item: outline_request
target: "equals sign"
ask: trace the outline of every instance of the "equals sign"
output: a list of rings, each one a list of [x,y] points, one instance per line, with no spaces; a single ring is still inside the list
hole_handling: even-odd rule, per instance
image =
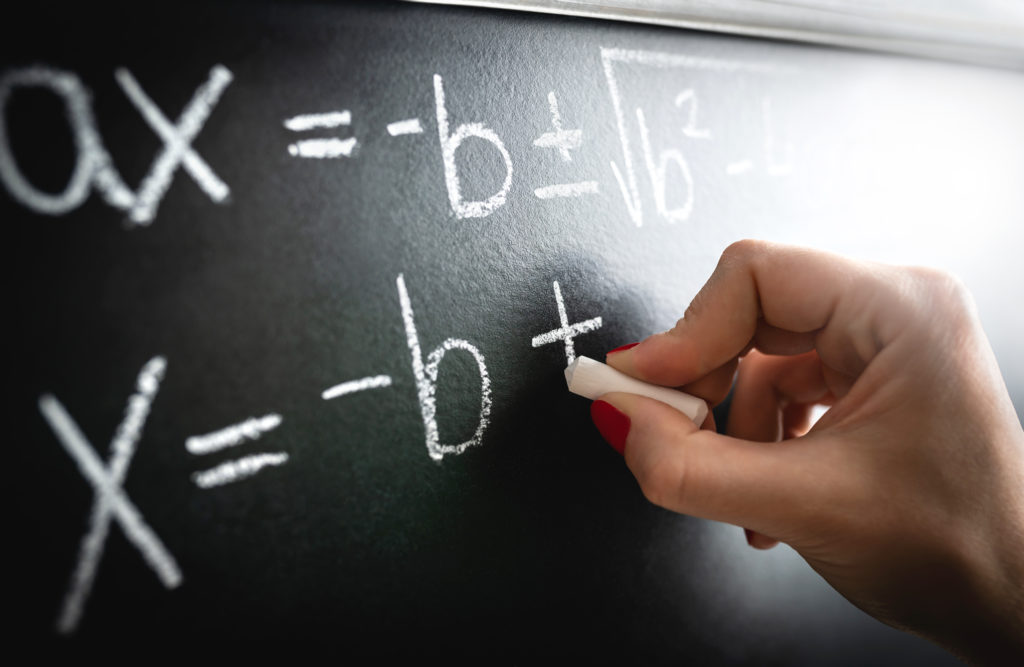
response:
[[[261,435],[274,429],[283,421],[279,414],[269,414],[262,417],[249,419],[208,434],[188,437],[185,443],[186,448],[192,455],[205,455],[242,444],[247,441],[259,439]],[[190,478],[200,489],[207,489],[241,480],[254,475],[265,467],[282,465],[288,461],[288,456],[284,451],[251,455],[223,463],[207,470],[194,473]]]
[[[287,146],[289,154],[295,157],[323,159],[332,159],[342,157],[351,157],[358,142],[354,136],[345,139],[333,138],[320,138],[300,140]],[[284,120],[283,124],[286,129],[293,132],[304,132],[316,129],[329,129],[351,125],[351,112],[346,110],[313,114],[298,115]]]

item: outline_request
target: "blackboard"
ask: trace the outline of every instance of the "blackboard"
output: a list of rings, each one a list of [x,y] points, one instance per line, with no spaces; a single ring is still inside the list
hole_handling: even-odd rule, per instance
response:
[[[589,423],[586,400],[567,394],[561,374],[570,353],[591,356],[673,325],[728,243],[747,236],[799,243],[892,262],[932,264],[959,273],[973,290],[1018,410],[1024,402],[1024,369],[1019,347],[1024,199],[1024,78],[1021,73],[679,30],[560,17],[389,3],[155,4],[97,10],[40,5],[0,26],[1,214],[8,237],[10,394],[15,425],[6,473],[14,519],[6,544],[15,643],[86,654],[150,656],[154,650],[222,650],[253,657],[270,647],[326,647],[340,657],[482,657],[513,663],[555,657],[705,664],[936,664],[953,660],[931,645],[885,627],[848,605],[784,546],[766,554],[747,549],[740,529],[665,512],[647,503],[624,465]]]

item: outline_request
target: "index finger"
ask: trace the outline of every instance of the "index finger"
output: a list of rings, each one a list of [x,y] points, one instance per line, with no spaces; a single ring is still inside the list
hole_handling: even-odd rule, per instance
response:
[[[608,365],[647,382],[677,387],[697,380],[737,357],[761,338],[766,352],[795,353],[818,347],[823,361],[856,376],[878,348],[870,314],[878,282],[870,265],[821,251],[757,241],[739,241],[726,248],[716,268],[677,324],[669,331],[649,337],[636,346],[607,356]],[[842,308],[846,315],[842,335],[825,335],[837,328],[836,315]],[[831,349],[823,351],[819,343],[827,338]],[[857,326],[848,326],[859,315],[866,315]],[[858,289],[864,283],[874,283],[871,289]]]

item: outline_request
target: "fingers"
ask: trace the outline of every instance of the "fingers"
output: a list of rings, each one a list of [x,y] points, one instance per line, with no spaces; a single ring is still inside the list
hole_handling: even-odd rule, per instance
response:
[[[754,441],[773,442],[801,435],[809,429],[810,405],[826,398],[829,394],[817,354],[812,351],[796,356],[770,356],[754,351],[743,359],[737,378],[730,408],[728,431],[729,435]],[[745,537],[750,546],[757,549],[770,549],[778,544],[778,540],[745,528]]]
[[[712,406],[722,402],[731,390],[735,376],[738,360],[734,359],[695,381],[681,387],[682,391],[705,400]]]
[[[876,267],[819,251],[745,240],[727,248],[713,274],[695,298],[681,321],[670,331],[650,337],[634,347],[608,355],[608,364],[644,381],[671,386],[686,385],[735,359],[752,343],[769,351],[789,354],[803,352],[817,345],[818,353],[831,355],[830,364],[850,375],[857,375],[877,350],[879,336],[872,329],[872,298],[878,294],[880,282]],[[820,343],[823,336],[834,349],[823,350]],[[838,310],[846,321],[834,323]],[[848,326],[851,321],[859,322],[859,326]]]
[[[785,437],[802,434],[808,425],[809,406],[825,399],[830,393],[823,374],[820,360],[814,351],[794,356],[769,356],[755,351],[745,357],[740,365],[729,413],[728,434],[733,437],[762,442],[777,442]]]
[[[651,502],[674,511],[749,527],[761,534],[786,537],[791,522],[800,521],[809,508],[820,507],[825,471],[816,471],[821,462],[804,454],[805,443],[799,439],[769,447],[701,430],[683,414],[663,403],[633,394],[612,393],[595,402],[592,409],[595,424],[609,442],[622,450],[628,467],[637,479],[645,495]]]

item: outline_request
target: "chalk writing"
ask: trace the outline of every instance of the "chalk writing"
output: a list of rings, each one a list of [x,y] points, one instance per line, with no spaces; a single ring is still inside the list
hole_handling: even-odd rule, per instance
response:
[[[582,130],[578,129],[568,130],[563,129],[561,116],[559,110],[555,91],[550,91],[548,97],[554,131],[544,133],[533,142],[534,146],[545,148],[557,148],[564,161],[569,162],[573,161],[569,150],[579,148],[582,142]]]
[[[762,149],[765,171],[770,176],[785,176],[793,171],[794,147],[791,142],[784,142],[779,147],[775,134],[772,117],[772,103],[771,98],[765,97],[760,100],[761,121],[763,142]],[[752,159],[747,158],[734,161],[725,166],[726,175],[735,176],[751,172],[756,166]]]
[[[399,136],[413,134],[419,134],[423,132],[422,126],[418,117],[406,120],[393,122],[387,125],[387,131],[390,136]]]
[[[491,406],[490,380],[484,357],[477,348],[466,340],[449,338],[431,352],[424,363],[419,336],[415,324],[415,318],[403,275],[399,274],[396,281],[405,329],[425,432],[428,455],[438,462],[447,454],[461,454],[469,447],[481,444],[484,433],[488,425]],[[480,378],[480,410],[478,423],[472,438],[451,446],[441,443],[436,417],[436,390],[440,364],[447,352],[456,348],[471,354],[477,364]]]
[[[109,205],[128,212],[129,221],[137,226],[151,223],[179,165],[183,167],[206,194],[215,202],[225,202],[230,191],[191,146],[233,76],[227,68],[217,64],[211,70],[208,80],[199,87],[175,124],[171,124],[160,110],[144,92],[130,72],[122,67],[115,71],[115,79],[146,122],[163,141],[164,147],[153,162],[137,193],[131,191],[124,182],[103,145],[93,115],[89,93],[74,73],[41,66],[13,70],[0,77],[0,179],[15,199],[36,212],[52,215],[66,214],[81,205],[88,196],[90,187],[95,188]],[[6,132],[6,111],[11,92],[17,87],[34,87],[46,89],[59,96],[64,104],[76,151],[75,167],[65,189],[57,195],[41,192],[26,180],[15,161]]]
[[[551,331],[533,337],[531,343],[534,348],[561,340],[564,342],[567,365],[572,364],[575,360],[574,338],[602,327],[603,321],[600,316],[570,325],[559,282],[554,281],[553,286],[560,327]]]
[[[165,587],[174,588],[181,584],[183,578],[176,561],[147,523],[123,490],[123,482],[166,367],[166,361],[161,357],[154,357],[142,368],[137,379],[135,393],[129,398],[124,417],[111,443],[111,455],[106,467],[99,459],[95,451],[64,407],[53,395],[45,394],[39,398],[39,409],[61,444],[75,461],[83,475],[92,486],[95,494],[89,522],[89,529],[82,539],[78,559],[57,623],[57,630],[65,635],[74,632],[80,620],[105,546],[111,520],[117,521],[128,539],[137,549]]]
[[[295,157],[323,159],[329,159],[352,156],[357,143],[356,138],[341,139],[330,138],[326,139],[313,139],[301,140],[288,146],[288,153]]]
[[[301,140],[288,145],[288,153],[294,157],[321,159],[330,159],[353,156],[358,140],[354,137],[343,139],[333,138],[317,138]],[[283,126],[288,130],[294,132],[303,132],[316,129],[329,129],[351,125],[351,111],[345,110],[310,114],[302,114],[283,120]]]
[[[185,444],[186,448],[191,454],[200,455],[215,452],[225,448],[236,446],[248,440],[256,440],[263,434],[278,427],[282,421],[281,415],[269,414],[260,418],[251,418],[244,421],[205,435],[188,437]]]
[[[282,416],[272,413],[260,418],[252,418],[201,436],[192,436],[187,439],[185,445],[187,450],[194,455],[206,455],[258,439],[264,434],[277,428],[282,422]],[[288,455],[282,452],[252,455],[235,460],[222,463],[211,469],[195,473],[191,477],[194,483],[203,490],[248,478],[269,465],[278,466],[288,461]]]
[[[657,212],[670,222],[686,220],[692,211],[694,200],[694,191],[693,178],[688,163],[678,149],[665,149],[660,152],[656,161],[653,155],[648,129],[642,109],[638,107],[635,112],[640,133],[642,153],[652,184]],[[667,168],[673,162],[682,176],[685,186],[685,199],[681,205],[669,209],[667,201],[669,185],[666,176]],[[679,189],[673,186],[673,191]]]
[[[208,80],[200,86],[173,126],[144,92],[129,71],[123,68],[115,71],[115,78],[145,120],[164,142],[164,148],[151,165],[148,175],[144,178],[129,213],[130,220],[138,224],[148,224],[154,219],[157,208],[171,182],[174,173],[181,164],[204,192],[215,202],[223,202],[231,192],[190,145],[202,128],[224,90],[233,79],[232,73],[225,67],[218,65],[212,68]]]
[[[777,74],[786,70],[768,64],[637,50],[610,48],[600,48],[602,65],[611,98],[623,156],[622,168],[616,161],[610,162],[611,170],[620,190],[628,215],[638,228],[644,224],[644,206],[641,198],[634,151],[627,122],[627,109],[616,71],[616,65],[639,65],[663,69],[691,69],[711,72]],[[656,209],[660,217],[669,222],[685,221],[692,213],[695,201],[695,188],[692,174],[682,151],[677,148],[664,149],[655,154],[644,110],[639,106],[632,110],[638,125],[643,165],[646,169],[652,186]],[[694,89],[686,89],[678,94],[674,101],[677,108],[688,107],[681,134],[690,139],[711,139],[711,130],[697,126],[698,100]],[[671,193],[684,193],[683,203],[670,206],[667,196]],[[670,184],[668,178],[670,165],[683,181]]]
[[[598,183],[595,181],[588,181],[584,182],[559,184],[537,188],[534,192],[535,196],[541,199],[549,199],[557,197],[576,197],[585,194],[596,194],[598,191]]]
[[[564,162],[572,162],[571,150],[578,149],[582,143],[582,129],[567,130],[563,128],[562,119],[555,92],[551,91],[548,95],[549,107],[552,118],[551,122],[554,130],[544,133],[533,142],[534,146],[540,148],[556,148]],[[565,183],[539,187],[534,190],[535,196],[540,199],[549,199],[563,197],[577,197],[587,194],[596,194],[598,190],[598,181],[584,181],[586,182]]]
[[[348,126],[351,122],[351,112],[347,110],[310,114],[302,114],[286,119],[283,123],[284,127],[289,130],[295,132],[300,132],[314,129],[323,128],[329,129],[341,126]]]
[[[674,101],[675,106],[679,108],[687,106],[689,111],[686,117],[686,121],[681,128],[682,133],[689,138],[698,139],[711,139],[711,131],[706,128],[698,128],[697,118],[698,110],[698,100],[696,92],[692,89],[686,89],[677,95]]]
[[[442,76],[435,74],[433,79],[434,85],[436,117],[446,185],[452,210],[458,218],[486,217],[504,204],[512,183],[513,169],[511,157],[501,138],[491,129],[480,123],[467,123],[458,126],[454,132],[450,131]],[[483,201],[465,201],[462,194],[459,172],[455,157],[456,151],[464,140],[470,137],[476,137],[491,143],[499,152],[504,162],[506,173],[501,188]]]
[[[392,383],[391,377],[386,375],[378,375],[344,382],[324,390],[321,395],[324,400],[330,400],[345,395],[371,389],[389,387]]]
[[[227,203],[231,190],[191,145],[234,76],[225,66],[215,65],[173,125],[125,67],[114,71],[117,84],[164,144],[135,193],[124,183],[98,133],[89,92],[74,73],[42,66],[9,70],[0,75],[0,180],[14,199],[34,211],[53,216],[64,215],[79,207],[94,189],[112,207],[126,212],[132,226],[151,224],[179,166],[183,168],[214,203]],[[708,123],[704,101],[695,85],[675,90],[663,102],[679,120],[655,126],[650,119],[664,119],[664,110],[630,104],[616,68],[628,66],[727,74],[779,75],[791,69],[760,63],[627,49],[601,48],[599,52],[622,152],[621,160],[609,160],[611,176],[617,185],[629,220],[641,227],[651,198],[657,218],[672,224],[689,220],[696,209],[701,184],[687,157],[689,142],[710,142],[715,135]],[[498,132],[481,122],[452,123],[443,75],[433,74],[434,109],[444,182],[450,209],[456,219],[484,218],[501,209],[511,194],[515,171],[511,152]],[[76,151],[74,168],[64,189],[56,193],[44,192],[28,181],[11,150],[6,120],[8,104],[14,90],[35,87],[55,94],[63,104]],[[793,171],[795,150],[791,142],[779,139],[771,97],[763,96],[750,107],[758,111],[762,143],[759,156],[739,156],[718,167],[731,177],[760,172],[774,177],[787,175]],[[505,173],[487,197],[467,200],[464,179],[482,171],[456,159],[464,142],[472,137],[484,141],[500,158]],[[564,111],[554,89],[546,93],[550,128],[532,140],[532,148],[556,151],[563,163],[574,163],[573,152],[582,148],[584,130],[567,126]],[[356,158],[363,146],[356,136],[318,136],[298,139],[287,144],[287,153],[293,157],[321,161]],[[353,113],[349,108],[290,116],[281,122],[286,131],[296,133],[343,128],[352,125]],[[530,186],[535,199],[544,201],[602,194],[600,174],[591,174],[584,180]],[[419,116],[386,123],[388,137],[423,134],[424,128]]]
[[[726,165],[725,170],[728,175],[738,175],[746,173],[752,169],[754,165],[752,160],[748,159],[741,159]]]
[[[245,479],[254,475],[265,467],[281,465],[289,460],[287,453],[267,453],[248,456],[243,458],[223,463],[211,469],[193,474],[192,479],[197,486],[203,489],[209,489]]]
[[[9,193],[23,205],[36,212],[51,215],[60,215],[70,212],[82,204],[88,196],[90,188],[95,188],[110,205],[123,210],[128,209],[135,200],[134,193],[125,185],[101,141],[93,114],[89,93],[75,74],[53,68],[39,66],[9,71],[0,78],[0,177]],[[12,153],[7,135],[6,111],[11,93],[21,87],[45,88],[62,99],[75,147],[75,165],[69,180],[63,191],[57,194],[50,194],[39,190],[27,181],[19,169]]]

